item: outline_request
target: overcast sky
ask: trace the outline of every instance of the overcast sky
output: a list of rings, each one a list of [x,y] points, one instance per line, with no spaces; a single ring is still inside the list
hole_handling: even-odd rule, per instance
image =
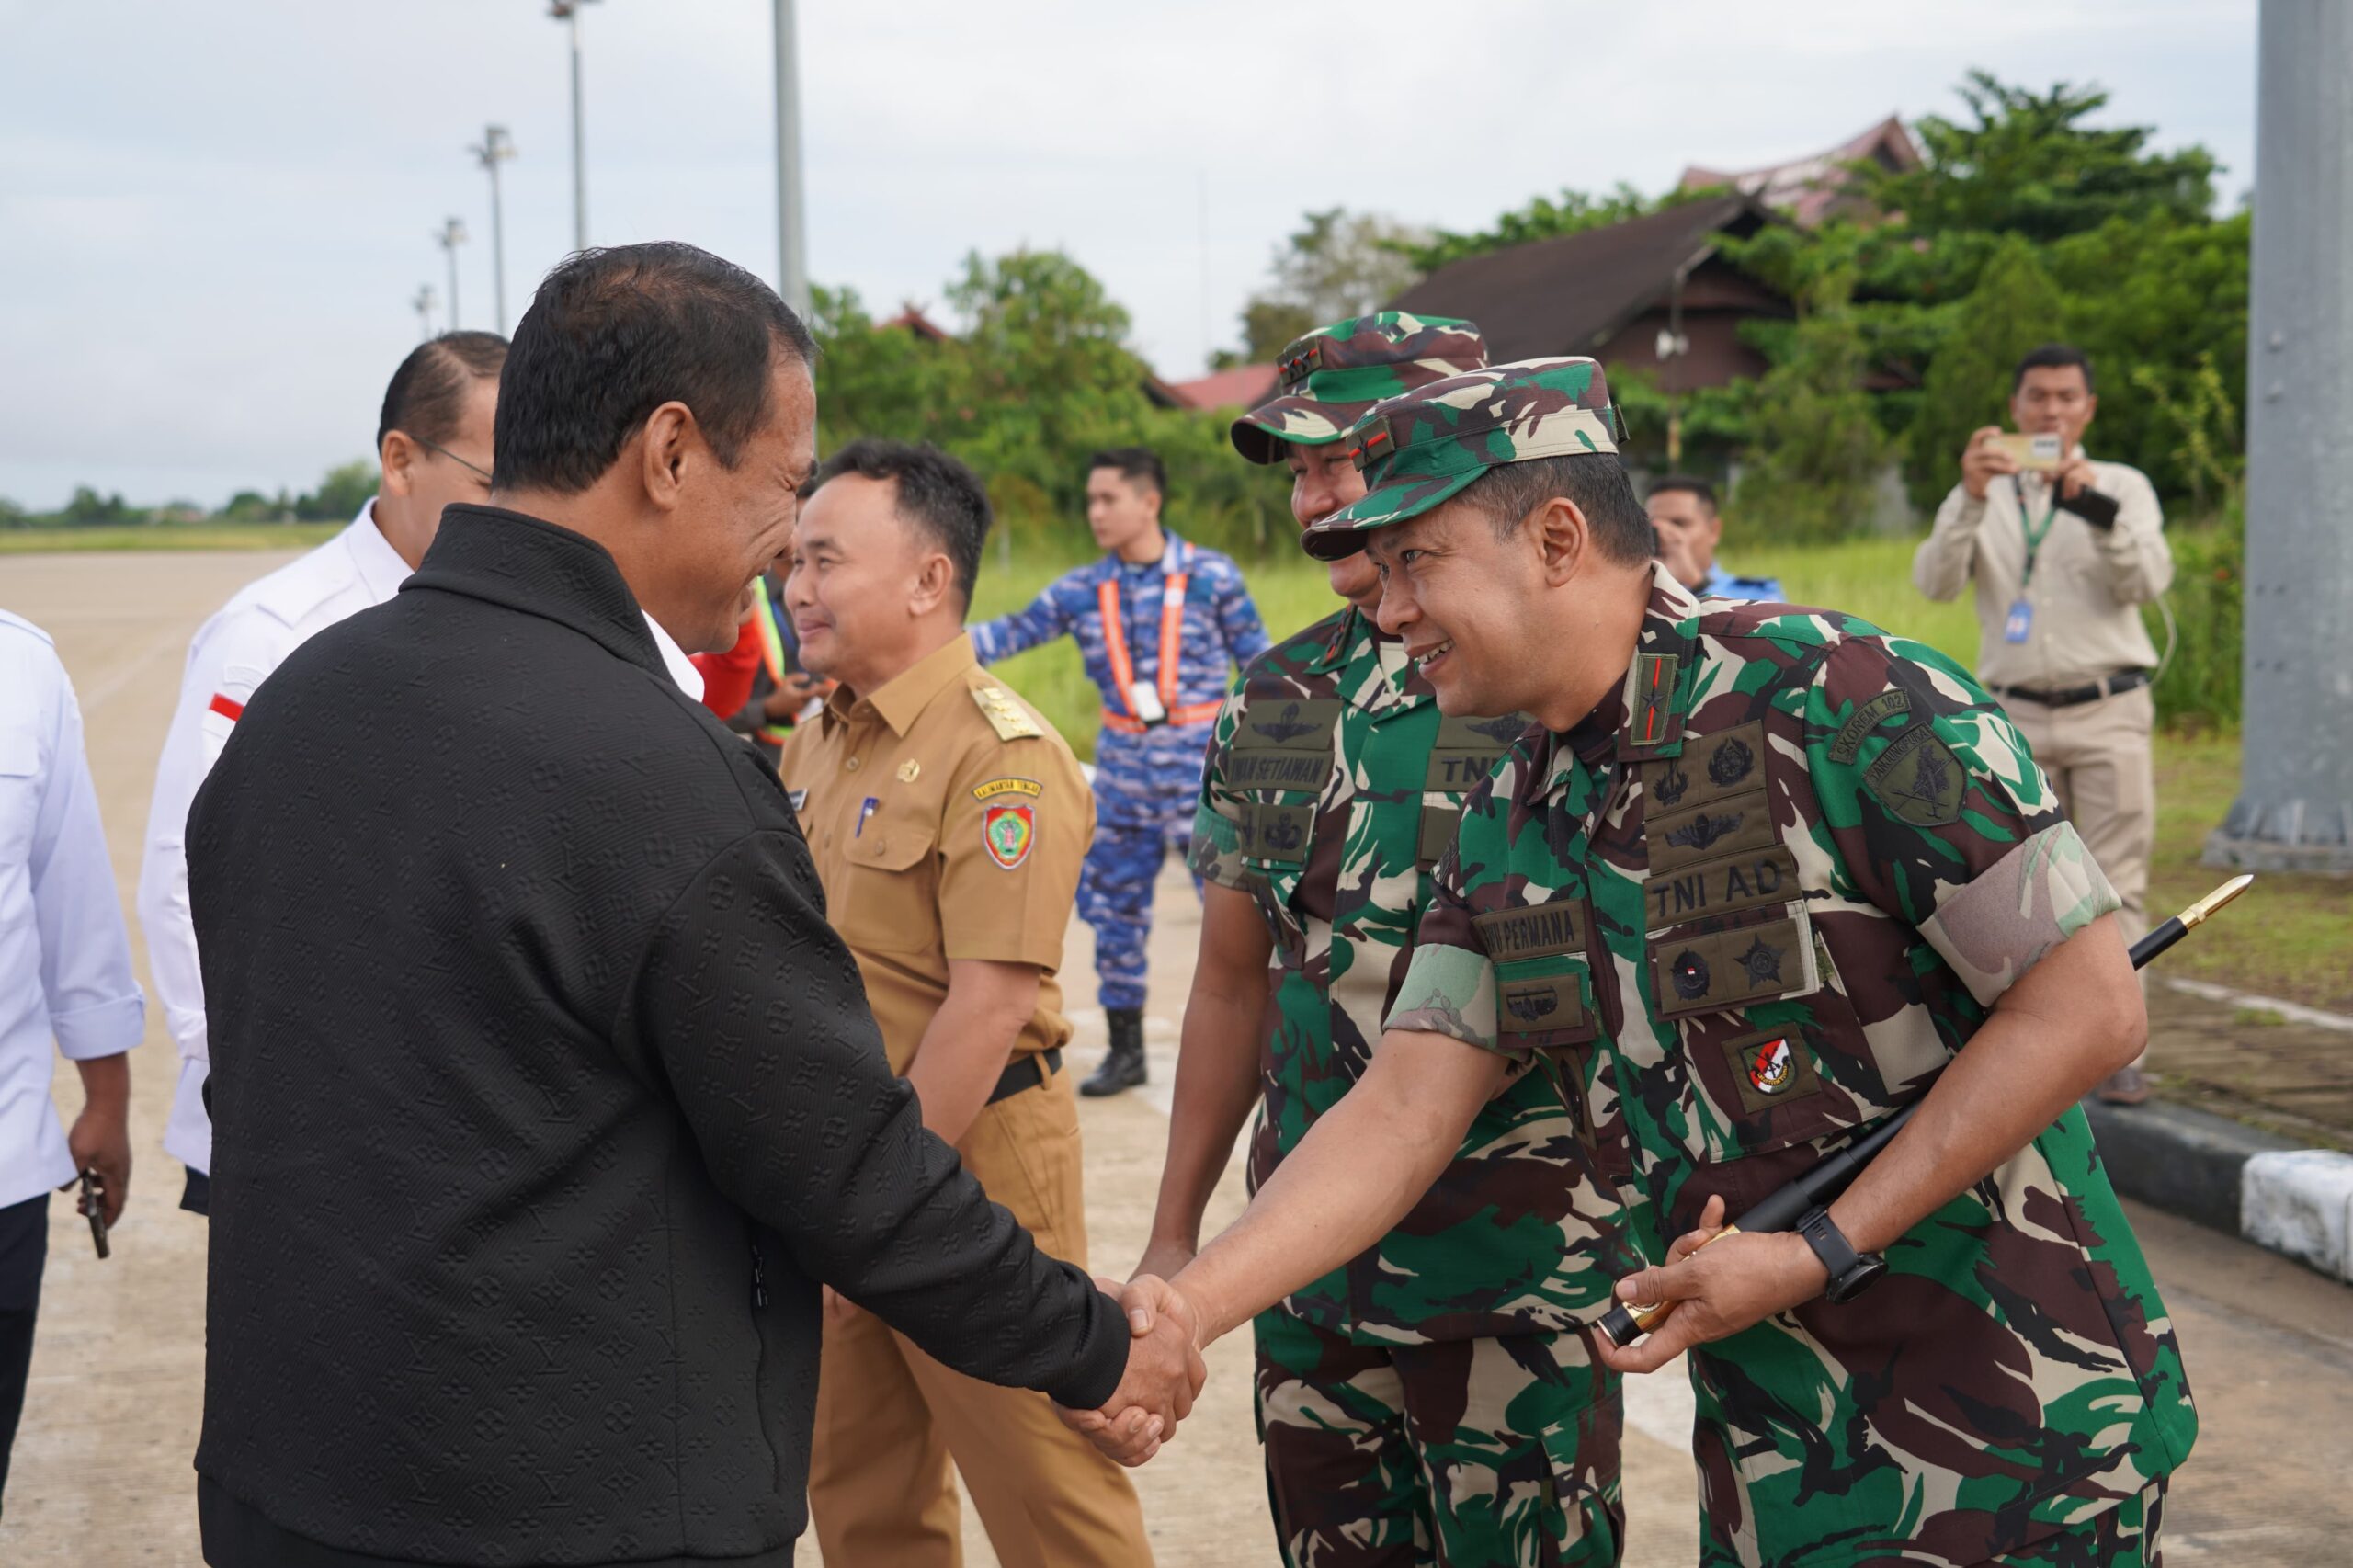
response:
[[[1688,162],[1739,168],[1817,152],[1885,116],[1960,111],[1951,87],[1972,64],[2025,84],[2096,80],[2114,93],[2107,122],[2154,124],[2163,145],[2201,142],[2223,160],[2226,201],[2252,183],[2255,0],[1783,0],[1466,1],[1275,6],[1265,0],[1000,0],[994,5],[801,0],[810,272],[882,308],[938,301],[964,252],[1060,245],[1100,277],[1134,316],[1133,347],[1172,380],[1198,373],[1302,210],[1336,204],[1461,229],[1560,187],[1665,188]],[[572,238],[565,31],[540,0],[0,0],[0,497],[47,509],[85,481],[143,503],[312,485],[328,465],[369,453],[383,381],[419,333],[412,296],[430,282],[447,325],[446,258],[430,235],[452,213],[472,232],[459,254],[461,325],[493,324],[487,184],[464,150],[492,119],[509,126],[521,155],[505,169],[509,321]],[[775,276],[771,7],[762,0],[595,0],[584,18],[590,241],[687,239]]]

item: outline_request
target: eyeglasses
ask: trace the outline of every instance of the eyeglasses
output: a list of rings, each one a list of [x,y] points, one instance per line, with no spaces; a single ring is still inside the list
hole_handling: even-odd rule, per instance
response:
[[[413,437],[409,437],[421,447],[450,460],[478,477],[487,485],[494,480],[492,473],[437,443]]]

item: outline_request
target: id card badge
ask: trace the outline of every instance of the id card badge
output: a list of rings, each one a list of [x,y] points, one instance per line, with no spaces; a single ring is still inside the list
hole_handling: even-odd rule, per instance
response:
[[[1154,683],[1140,680],[1131,683],[1130,697],[1133,711],[1138,719],[1147,724],[1158,723],[1165,719],[1166,713]]]
[[[2004,628],[2004,642],[2012,644],[2022,644],[2028,641],[2032,625],[2033,607],[2026,598],[2022,597],[2013,602],[2008,610]]]

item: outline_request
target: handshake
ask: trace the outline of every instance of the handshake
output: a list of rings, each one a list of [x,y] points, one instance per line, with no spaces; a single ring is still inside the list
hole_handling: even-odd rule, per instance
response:
[[[1142,1274],[1125,1284],[1097,1276],[1097,1287],[1118,1299],[1128,1318],[1132,1338],[1125,1372],[1110,1398],[1097,1410],[1072,1410],[1055,1406],[1061,1419],[1116,1462],[1131,1467],[1144,1463],[1174,1437],[1177,1424],[1189,1414],[1207,1376],[1197,1312],[1173,1285],[1154,1275]]]

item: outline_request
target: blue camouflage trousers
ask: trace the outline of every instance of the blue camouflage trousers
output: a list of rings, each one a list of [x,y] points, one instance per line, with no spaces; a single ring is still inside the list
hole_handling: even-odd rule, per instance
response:
[[[1147,948],[1154,888],[1164,858],[1172,849],[1182,860],[1188,854],[1204,756],[1214,722],[1162,727],[1134,736],[1106,728],[1098,736],[1094,790],[1097,813],[1095,835],[1083,866],[1076,898],[1077,912],[1094,932],[1099,1004],[1107,1009],[1142,1009],[1146,996]]]

